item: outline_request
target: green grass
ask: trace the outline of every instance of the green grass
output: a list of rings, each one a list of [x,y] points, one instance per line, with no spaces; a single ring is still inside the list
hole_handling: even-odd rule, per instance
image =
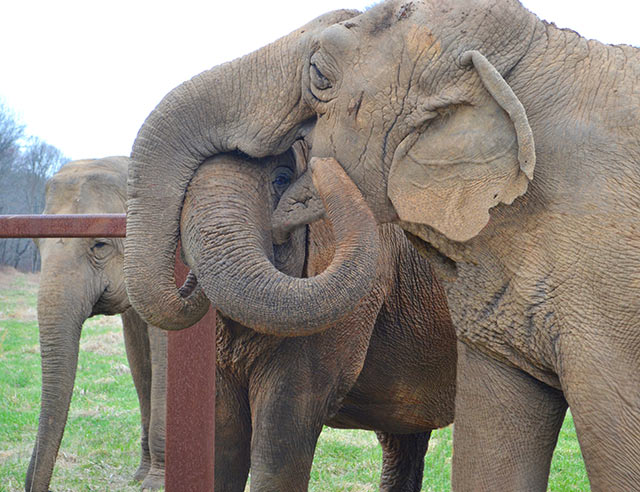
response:
[[[139,483],[129,480],[138,465],[140,421],[137,399],[126,360],[119,317],[95,317],[85,322],[81,342],[81,351],[74,393],[67,426],[54,471],[52,486],[55,491],[138,491]],[[0,273],[0,491],[22,491],[26,472],[37,430],[41,382],[38,331],[36,317],[37,276],[18,274],[5,270]]]
[[[85,324],[82,335],[80,359],[69,419],[52,479],[52,489],[56,491],[139,491],[139,483],[130,481],[139,460],[139,414],[135,392],[126,361],[119,317],[94,317]],[[0,270],[0,492],[21,491],[37,428],[40,394],[40,362],[36,316],[37,276],[20,274],[9,270]],[[380,472],[381,452],[374,434],[370,432],[326,428],[320,437],[311,476],[310,490],[316,492],[349,491],[360,492],[377,490]],[[549,491],[587,491],[589,487],[571,417],[567,415],[552,466]],[[425,464],[424,491],[446,491],[450,489],[451,427],[433,432]]]
[[[312,472],[310,490],[315,492],[372,491],[378,490],[379,470],[382,457],[375,435],[369,432],[353,430],[341,430],[326,428],[320,437]],[[568,414],[563,425],[552,463],[548,490],[555,492],[584,492],[590,490],[571,415]],[[422,491],[441,492],[450,490],[450,472],[452,452],[452,426],[432,432],[426,459]]]

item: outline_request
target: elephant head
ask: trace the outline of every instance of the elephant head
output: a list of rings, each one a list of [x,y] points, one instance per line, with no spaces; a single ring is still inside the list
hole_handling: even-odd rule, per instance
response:
[[[535,163],[533,137],[522,105],[500,73],[510,71],[523,56],[526,46],[495,37],[499,24],[507,21],[521,39],[531,37],[537,19],[514,0],[499,2],[475,1],[425,2],[386,1],[358,17],[334,25],[321,32],[309,62],[309,81],[305,99],[318,115],[314,127],[312,156],[332,156],[338,160],[357,184],[381,222],[396,221],[430,227],[454,241],[466,241],[478,234],[489,220],[489,209],[501,203],[509,203],[526,191]],[[486,56],[505,52],[491,63]]]
[[[42,366],[42,393],[38,432],[26,479],[26,490],[47,490],[65,426],[74,385],[81,331],[84,321],[92,315],[122,313],[130,307],[125,288],[123,273],[123,239],[103,238],[81,238],[63,239],[52,238],[35,240],[42,257],[42,267],[38,297],[38,317]],[[125,209],[127,167],[129,159],[125,157],[114,157],[98,160],[75,161],[67,164],[46,183],[44,214],[104,213],[123,213]]]
[[[173,286],[172,265],[178,234],[180,209],[188,183],[200,163],[215,154],[237,150],[254,158],[286,152],[295,140],[312,132],[311,156],[336,158],[356,184],[379,222],[399,221],[424,238],[434,230],[452,241],[464,241],[476,236],[489,219],[489,209],[500,203],[510,203],[526,190],[536,162],[532,134],[523,107],[503,77],[524,58],[528,45],[520,40],[531,39],[539,21],[516,1],[437,0],[419,1],[390,0],[357,15],[353,12],[331,12],[276,42],[242,58],[204,72],[170,92],[146,120],[134,144],[129,186],[125,273],[131,302],[150,323],[166,326],[190,324],[205,311],[200,296],[181,297]],[[308,180],[300,180],[305,191],[284,204],[308,202]],[[334,172],[330,166],[319,165],[315,173]],[[280,232],[295,225],[290,221],[286,227],[278,226]]]

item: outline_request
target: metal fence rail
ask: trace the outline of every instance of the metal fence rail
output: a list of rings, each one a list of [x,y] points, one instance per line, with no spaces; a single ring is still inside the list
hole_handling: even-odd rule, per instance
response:
[[[211,307],[206,316],[194,326],[181,331],[169,332],[168,346],[166,440],[165,447],[165,491],[170,492],[213,492],[214,474],[215,409],[215,329],[215,311]],[[126,223],[125,214],[62,215],[0,215],[0,238],[89,237],[126,237]],[[182,285],[189,270],[181,262],[177,254],[175,274],[177,285]]]
[[[59,237],[126,237],[126,218],[125,214],[46,215],[41,213],[40,215],[0,215],[0,238],[36,238]]]

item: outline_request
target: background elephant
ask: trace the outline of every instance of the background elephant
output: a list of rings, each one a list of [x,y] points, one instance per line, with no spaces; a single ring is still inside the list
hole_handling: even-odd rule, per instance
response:
[[[130,305],[125,289],[123,274],[123,240],[112,238],[35,239],[42,256],[42,268],[38,299],[38,317],[42,363],[42,394],[38,433],[26,478],[25,491],[47,491],[65,426],[74,384],[82,326],[86,319],[97,314],[121,314],[127,355],[140,404],[142,427],[140,466],[135,474],[135,479],[142,480],[145,488],[158,488],[164,485],[164,452],[166,357],[166,332],[146,324]],[[105,159],[75,161],[65,165],[47,182],[45,214],[93,213],[123,213],[125,209],[128,157],[110,157]]]
[[[258,51],[198,75],[169,93],[145,122],[134,145],[125,269],[132,302],[147,317],[163,299],[170,298],[168,321],[199,315],[197,296],[182,300],[171,283],[171,253],[175,247],[179,213],[187,184],[202,161],[216,153],[237,150],[254,157],[280,154],[313,129],[311,156],[336,158],[358,186],[379,222],[398,222],[441,270],[459,343],[452,487],[458,490],[545,490],[553,450],[566,408],[570,406],[593,490],[640,490],[640,370],[640,295],[640,244],[638,226],[640,167],[640,50],[627,46],[606,46],[540,20],[515,0],[391,0],[377,5],[363,13],[341,12],[328,14]],[[330,160],[318,161],[314,178],[320,181],[338,171]],[[292,195],[292,203],[307,204],[308,187]],[[150,285],[158,285],[157,300],[143,307]],[[149,241],[162,246],[152,255],[158,262],[146,262]],[[161,211],[164,218],[157,231],[150,228]]]
[[[380,227],[380,249],[372,287],[354,310],[340,320],[333,320],[324,331],[306,336],[280,336],[306,333],[305,327],[261,325],[259,314],[251,320],[259,332],[221,313],[217,314],[216,491],[244,491],[250,467],[252,491],[307,491],[316,443],[323,425],[375,430],[383,449],[382,491],[421,491],[425,455],[431,430],[448,425],[453,419],[456,350],[455,337],[444,295],[426,260],[420,257],[396,226]],[[250,263],[254,279],[260,267],[245,243],[270,241],[271,212],[297,173],[296,162],[290,152],[264,162],[224,154],[204,163],[191,181],[182,212],[182,245],[185,258],[207,294],[219,288],[233,295],[227,275],[239,277],[235,267],[242,262]],[[333,261],[335,240],[332,227],[326,220],[298,230],[281,244],[269,244],[266,253],[279,270],[295,277],[321,275]],[[254,298],[258,295],[247,278],[240,278],[240,296]],[[347,230],[347,223],[358,219],[357,213],[337,219],[332,211],[333,223]],[[321,310],[323,300],[298,310]]]

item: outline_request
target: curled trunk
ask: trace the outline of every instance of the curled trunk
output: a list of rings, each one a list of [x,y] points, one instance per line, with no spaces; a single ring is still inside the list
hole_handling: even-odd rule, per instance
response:
[[[199,165],[207,158],[221,153],[239,150],[248,155],[258,157],[283,153],[304,131],[304,127],[315,115],[302,101],[302,83],[315,34],[327,26],[355,15],[354,11],[339,11],[322,16],[291,34],[247,56],[204,72],[171,91],[145,121],[134,143],[128,186],[127,237],[125,244],[125,274],[129,296],[133,306],[147,322],[163,328],[177,329],[189,326],[205,314],[209,304],[199,288],[184,298],[176,289],[173,277],[174,257],[178,239],[180,211],[187,186]],[[265,108],[263,100],[276,100],[280,103]]]
[[[210,172],[197,174],[191,183],[182,213],[182,238],[187,258],[211,302],[227,316],[260,332],[281,336],[309,335],[327,327],[352,310],[370,290],[375,276],[378,253],[378,230],[373,216],[356,187],[335,160],[325,159],[315,164],[317,168],[326,167],[329,171],[314,176],[314,183],[324,203],[336,237],[336,252],[330,266],[320,275],[310,278],[297,278],[288,276],[273,267],[273,240],[271,236],[271,203],[245,160],[231,156],[221,156],[212,162]]]

